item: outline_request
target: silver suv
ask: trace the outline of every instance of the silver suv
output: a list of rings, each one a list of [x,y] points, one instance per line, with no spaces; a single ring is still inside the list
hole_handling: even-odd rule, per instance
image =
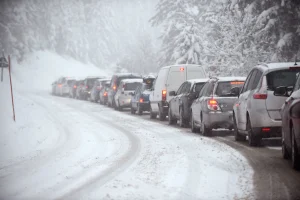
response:
[[[267,64],[260,64],[253,68],[249,74],[239,96],[238,100],[233,108],[234,112],[235,140],[238,141],[246,140],[246,136],[248,135],[248,141],[250,146],[260,145],[262,138],[277,137],[281,137],[281,123],[282,125],[280,110],[287,97],[274,96],[274,89],[280,86],[284,86],[286,87],[295,85],[296,79],[300,71],[300,66],[293,63],[269,63]]]
[[[202,88],[197,99],[195,99],[191,107],[191,128],[192,132],[196,132],[200,131],[203,135],[210,136],[212,132],[212,129],[225,128],[229,129],[233,129],[232,108],[238,97],[239,92],[245,81],[245,77],[221,77],[217,78],[213,78],[209,79],[207,83]]]

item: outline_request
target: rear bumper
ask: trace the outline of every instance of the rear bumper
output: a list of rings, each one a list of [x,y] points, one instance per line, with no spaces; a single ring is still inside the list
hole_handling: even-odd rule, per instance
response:
[[[131,106],[131,97],[127,97],[129,98],[120,98],[118,101],[120,107],[125,108],[130,108]]]
[[[282,128],[280,127],[254,127],[256,128],[252,128],[253,135],[258,136],[264,138],[277,137],[281,137],[282,135]],[[270,128],[270,131],[266,132],[264,132],[263,133],[262,128]]]
[[[233,113],[232,111],[229,111],[225,112],[213,112],[203,113],[203,118],[205,126],[213,129],[220,128],[233,128]]]
[[[143,111],[149,111],[150,109],[150,102],[142,102],[144,103],[139,103],[140,107]]]
[[[249,110],[251,125],[253,127],[259,127],[257,128],[266,127],[281,127],[282,125],[282,121],[280,120],[275,120],[271,119],[269,115],[267,110],[264,108],[262,109],[255,109]]]

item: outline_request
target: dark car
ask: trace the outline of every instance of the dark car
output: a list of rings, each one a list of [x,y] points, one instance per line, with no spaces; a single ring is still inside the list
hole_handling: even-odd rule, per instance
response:
[[[189,80],[183,83],[179,88],[177,92],[173,91],[169,91],[169,96],[173,96],[169,103],[169,110],[168,114],[169,118],[169,124],[176,124],[178,119],[179,121],[179,125],[182,127],[188,126],[190,119],[191,113],[190,115],[191,107],[191,106],[193,102],[198,96],[200,91],[204,85],[208,80],[209,79],[195,79],[193,80]]]
[[[141,76],[136,74],[128,73],[121,73],[113,75],[110,83],[110,87],[108,91],[108,106],[113,107],[117,106],[116,105],[115,100],[115,98],[114,98],[120,83],[123,79],[132,79],[141,78]]]
[[[144,82],[145,83],[140,83],[138,87],[136,89],[132,94],[131,101],[131,113],[134,114],[137,112],[140,115],[142,115],[144,111],[149,111],[150,109],[150,103],[149,98],[150,92],[149,90],[152,86],[152,84],[148,84]]]
[[[84,81],[84,85],[82,89],[82,99],[85,100],[89,100],[91,95],[91,90],[94,85],[95,81],[99,79],[105,79],[105,77],[101,77],[102,76],[98,77],[87,77]]]
[[[245,81],[245,77],[219,77],[217,78],[212,78],[204,85],[199,94],[199,96],[193,103],[191,107],[191,128],[192,132],[197,132],[200,127],[200,131],[203,135],[210,136],[212,132],[212,129],[224,128],[232,130],[234,125],[233,124],[233,111],[232,111],[234,103],[237,101],[239,92]]]
[[[284,96],[288,97],[283,105],[281,109],[282,123],[282,153],[284,158],[287,159],[291,158],[293,168],[300,171],[300,77],[299,75],[297,81],[294,87],[290,87],[282,86],[276,88],[274,92],[274,96]]]
[[[100,104],[105,105],[107,104],[108,100],[108,92],[110,85],[110,80],[103,80],[105,81],[101,81],[102,87],[99,94],[99,100]]]

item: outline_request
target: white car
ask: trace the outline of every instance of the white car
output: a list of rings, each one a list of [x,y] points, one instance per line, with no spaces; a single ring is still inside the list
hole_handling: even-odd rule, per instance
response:
[[[180,85],[186,81],[192,79],[196,79],[207,78],[206,73],[202,66],[186,64],[181,64],[183,65],[178,65],[168,66],[161,68],[156,79],[150,94],[150,117],[155,119],[158,113],[160,121],[164,121],[168,113],[169,107],[169,102],[172,98],[169,94],[170,91],[177,91]]]
[[[124,108],[130,108],[131,104],[131,96],[132,94],[136,89],[143,81],[143,79],[123,79],[120,83],[114,98],[116,104],[115,109],[117,110],[121,110]]]
[[[56,89],[55,94],[61,96],[68,96],[70,92],[71,87],[73,86],[73,82],[75,81],[75,78],[66,77],[63,77],[59,78],[56,84]]]

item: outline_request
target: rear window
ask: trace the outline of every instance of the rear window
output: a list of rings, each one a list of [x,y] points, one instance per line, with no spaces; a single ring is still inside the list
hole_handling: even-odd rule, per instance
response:
[[[93,79],[88,79],[87,81],[87,85],[91,87],[95,85],[94,84],[97,79],[97,78]]]
[[[75,84],[75,80],[68,80],[67,82],[68,86],[73,86]]]
[[[205,84],[206,83],[196,83],[195,88],[195,92],[198,93],[199,93]]]
[[[142,83],[126,83],[124,89],[125,90],[134,90]]]
[[[124,76],[117,78],[116,83],[117,86],[119,86],[120,82],[125,79],[133,79],[142,78],[140,76],[136,76],[132,75],[133,76]]]
[[[219,82],[217,86],[216,93],[214,93],[218,96],[223,97],[228,96],[232,96],[231,93],[231,91],[232,89],[237,87],[240,88],[243,86],[244,82],[245,81],[229,81],[227,82]]]
[[[281,86],[294,86],[300,71],[300,68],[296,68],[291,69],[283,70],[271,72],[268,75],[267,73],[267,78],[268,90],[270,90],[274,91],[275,88]]]

